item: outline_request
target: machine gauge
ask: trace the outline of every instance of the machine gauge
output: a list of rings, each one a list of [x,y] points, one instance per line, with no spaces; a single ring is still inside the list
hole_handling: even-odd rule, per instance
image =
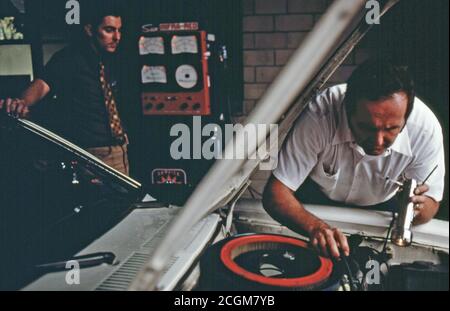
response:
[[[164,41],[162,37],[141,37],[139,41],[139,47],[140,55],[155,54],[164,55],[165,53],[164,45]]]
[[[189,65],[182,65],[177,68],[175,75],[176,79],[176,80],[179,86],[185,89],[190,89],[197,85],[198,79],[198,75],[196,70],[193,66]]]
[[[196,36],[176,36],[176,35],[172,37],[172,43],[171,41],[172,49],[172,53],[175,54],[189,53],[193,54],[197,54],[198,52],[198,47],[197,40]]]
[[[144,65],[142,69],[142,83],[167,83],[167,79],[166,68],[163,66],[150,66]]]

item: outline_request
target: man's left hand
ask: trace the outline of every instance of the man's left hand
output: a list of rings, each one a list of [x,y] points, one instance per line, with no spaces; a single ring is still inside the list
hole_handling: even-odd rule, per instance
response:
[[[414,204],[415,215],[414,217],[413,224],[416,225],[423,224],[429,221],[434,217],[437,212],[440,204],[430,197],[424,194],[430,189],[425,183],[424,185],[420,185],[415,189],[414,193],[415,195],[411,197],[411,200]]]

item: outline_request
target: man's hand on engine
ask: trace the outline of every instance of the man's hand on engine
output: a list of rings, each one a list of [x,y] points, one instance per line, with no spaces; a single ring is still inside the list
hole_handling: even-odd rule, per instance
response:
[[[310,232],[310,236],[311,244],[322,254],[328,257],[340,258],[340,249],[344,252],[345,256],[349,256],[350,252],[349,246],[347,240],[345,236],[340,230],[336,228],[332,228],[323,222],[318,222],[313,228]]]

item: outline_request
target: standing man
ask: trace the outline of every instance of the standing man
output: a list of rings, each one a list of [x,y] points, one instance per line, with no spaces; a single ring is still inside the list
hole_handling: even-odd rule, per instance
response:
[[[21,98],[0,100],[0,109],[4,109],[8,112],[23,117],[27,115],[30,107],[42,100],[47,96],[53,96],[57,101],[56,113],[51,116],[53,128],[58,134],[79,145],[110,166],[127,175],[129,171],[127,151],[128,139],[118,112],[117,103],[118,94],[117,89],[117,77],[115,55],[121,40],[122,19],[117,8],[108,6],[97,9],[83,23],[84,40],[80,43],[70,45],[55,54],[45,67],[43,75],[37,78],[24,92]]]
[[[264,191],[263,205],[270,215],[295,231],[308,233],[313,245],[325,255],[340,257],[340,251],[349,256],[349,247],[346,238],[339,229],[332,227],[306,210],[302,203],[330,204],[394,210],[396,205],[394,197],[398,187],[393,181],[410,178],[422,183],[437,164],[439,168],[431,175],[426,184],[417,188],[411,201],[415,203],[414,225],[426,223],[436,214],[443,196],[445,169],[442,129],[435,115],[422,101],[415,97],[414,84],[406,68],[394,65],[382,59],[368,61],[355,70],[347,85],[338,85],[328,89],[311,101],[297,122],[280,152],[278,166],[274,171]]]

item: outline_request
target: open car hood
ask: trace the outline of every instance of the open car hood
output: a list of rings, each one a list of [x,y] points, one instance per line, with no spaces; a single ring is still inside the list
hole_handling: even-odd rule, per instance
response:
[[[42,272],[37,266],[46,263],[69,259],[90,243],[123,219],[133,209],[133,205],[141,196],[141,184],[109,167],[85,151],[64,139],[30,121],[19,119],[6,115],[0,115],[0,141],[3,149],[0,155],[0,184],[2,191],[0,195],[0,244],[3,250],[0,260],[0,288],[9,289],[19,288]]]

